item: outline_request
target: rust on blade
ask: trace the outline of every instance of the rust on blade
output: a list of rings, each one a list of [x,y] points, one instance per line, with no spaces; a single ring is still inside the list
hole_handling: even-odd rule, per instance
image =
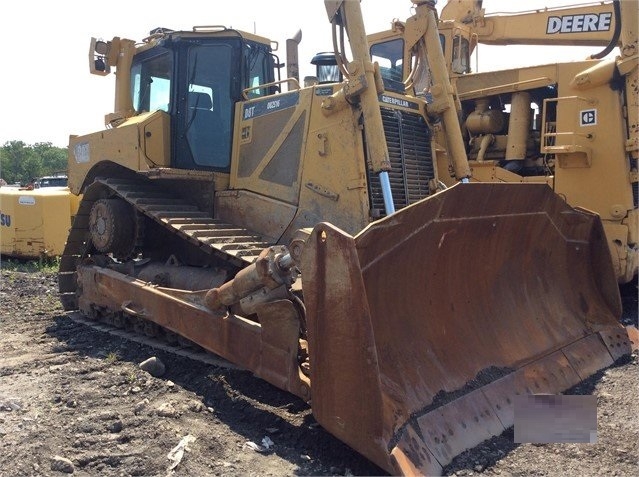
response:
[[[637,332],[637,328],[633,326],[627,326],[625,331],[625,333],[617,327],[611,327],[600,331],[599,333],[604,343],[607,347],[612,357],[615,361],[625,355],[632,353],[632,351],[637,349],[639,335]]]
[[[435,473],[458,454],[512,425],[512,402],[516,393],[561,392],[614,361],[600,333],[610,329],[626,333],[617,320],[621,313],[621,301],[600,219],[591,213],[570,208],[543,184],[461,184],[406,208],[372,225],[353,238],[328,224],[319,224],[312,233],[301,260],[308,320],[314,415],[323,427],[391,473]]]
[[[614,361],[603,342],[598,334],[592,334],[580,341],[565,347],[563,351],[569,361],[582,380],[585,379],[595,373],[600,369],[612,365]],[[619,327],[620,332],[624,329]]]
[[[505,428],[512,426],[514,422],[514,399],[516,395],[546,393],[551,394],[560,392],[573,386],[581,380],[562,352],[558,351],[526,366],[482,388],[484,394]]]
[[[391,458],[395,473],[402,475],[409,475],[413,476],[424,475],[441,475],[443,468],[432,454],[430,450],[423,444],[423,439],[416,432],[412,426],[407,426],[402,434],[398,443],[391,451]]]
[[[418,418],[417,421],[423,437],[424,444],[434,455],[441,465],[446,465],[458,454],[482,441],[502,433],[505,429],[480,388]]]
[[[631,350],[636,351],[639,349],[639,331],[636,326],[630,325],[626,327],[626,331],[630,341]]]

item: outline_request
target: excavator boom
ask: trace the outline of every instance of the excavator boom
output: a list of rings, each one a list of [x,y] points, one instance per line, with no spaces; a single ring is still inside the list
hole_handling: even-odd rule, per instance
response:
[[[615,19],[613,2],[592,2],[584,4],[506,13],[493,13],[485,14],[482,1],[472,0],[449,0],[441,11],[441,21],[458,21],[473,25],[473,31],[479,43],[498,45],[521,44],[532,45],[577,46],[607,46],[614,37],[614,32],[622,26]]]

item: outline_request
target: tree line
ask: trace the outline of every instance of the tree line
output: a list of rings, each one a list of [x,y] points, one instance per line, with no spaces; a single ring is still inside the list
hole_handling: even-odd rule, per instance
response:
[[[0,150],[0,183],[27,185],[33,179],[44,176],[67,172],[67,148],[54,147],[51,143],[45,142],[28,145],[21,141],[7,141]]]

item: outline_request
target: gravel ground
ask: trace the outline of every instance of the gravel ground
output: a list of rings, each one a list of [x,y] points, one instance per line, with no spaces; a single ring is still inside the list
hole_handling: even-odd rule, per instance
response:
[[[55,475],[72,472],[76,475],[122,476],[295,475],[386,475],[383,471],[318,427],[306,404],[241,370],[206,364],[126,340],[73,321],[62,310],[57,299],[56,273],[37,271],[24,272],[1,269],[0,358],[0,476]],[[637,404],[639,378],[636,354],[590,378],[568,393],[596,395],[598,416],[598,442],[593,444],[514,444],[512,429],[459,456],[444,472],[448,475],[598,475],[629,476],[639,475],[639,423]],[[636,322],[637,308],[636,282],[624,288],[625,323]],[[155,355],[167,368],[162,377],[154,377],[139,368],[139,363]],[[180,460],[166,457],[179,444],[189,442]],[[252,447],[263,444],[266,437],[274,444],[260,453]]]

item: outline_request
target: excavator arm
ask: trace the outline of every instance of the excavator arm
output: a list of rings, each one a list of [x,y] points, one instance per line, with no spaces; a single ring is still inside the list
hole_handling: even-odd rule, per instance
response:
[[[600,2],[568,7],[547,8],[511,13],[498,13],[486,14],[481,0],[449,0],[442,10],[441,21],[454,21],[471,25],[479,43],[498,45],[518,44],[527,45],[582,46],[608,46],[615,36],[619,39],[618,31],[621,27],[620,15],[615,10],[620,4],[633,2]]]
[[[348,81],[342,89],[330,97],[323,107],[328,110],[335,109],[335,104],[358,103],[361,108],[365,134],[368,145],[369,159],[373,172],[378,174],[381,183],[386,213],[390,214],[395,211],[388,172],[391,168],[387,144],[384,135],[376,133],[383,130],[382,117],[378,106],[377,95],[383,91],[379,74],[379,69],[374,66],[370,57],[362,14],[359,5],[352,1],[344,0],[327,0],[325,4],[329,20],[333,26],[334,49],[337,62]],[[338,28],[347,29],[353,55],[353,60],[346,65],[344,52],[340,50],[336,40],[336,32]]]

